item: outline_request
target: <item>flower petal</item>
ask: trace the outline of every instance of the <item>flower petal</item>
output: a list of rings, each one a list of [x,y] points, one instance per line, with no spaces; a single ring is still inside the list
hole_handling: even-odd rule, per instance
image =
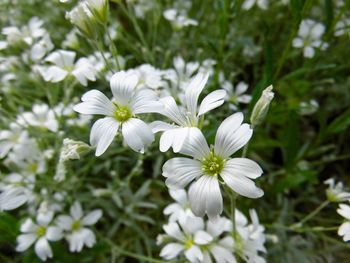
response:
[[[111,77],[110,82],[111,89],[113,94],[114,98],[118,104],[125,105],[123,106],[128,105],[132,97],[137,84],[139,80],[137,75],[133,73],[128,73],[124,71],[121,71],[116,73]]]
[[[176,258],[183,249],[184,249],[182,245],[178,243],[170,243],[163,247],[160,253],[160,257],[164,258],[166,260],[170,260]]]
[[[209,244],[212,240],[213,242],[213,237],[208,233],[202,230],[198,231],[197,231],[194,236],[194,242],[199,245],[204,245]]]
[[[22,252],[28,249],[35,241],[37,237],[36,234],[30,233],[28,234],[23,234],[18,236],[17,239],[17,243],[16,251],[21,252]]]
[[[178,158],[173,158],[167,161],[163,166],[163,171],[162,175],[167,178],[165,184],[170,188],[178,189],[186,187],[186,185],[202,174],[200,162],[189,158],[177,157]]]
[[[177,124],[181,126],[185,126],[186,124],[186,118],[184,114],[180,109],[176,103],[174,98],[171,96],[168,96],[161,98],[160,101],[163,105],[163,108],[161,112],[160,113],[173,121]]]
[[[146,123],[141,120],[134,118],[132,118],[122,124],[122,131],[123,137],[128,146],[134,150],[135,151],[143,153],[146,147],[150,145],[154,140],[154,134],[153,134],[151,129],[150,128]]]
[[[54,226],[50,226],[50,228],[49,226],[46,232],[46,236],[47,240],[53,241],[57,241],[61,239],[63,236],[62,229],[59,227]]]
[[[72,217],[65,215],[61,215],[57,217],[56,222],[58,226],[64,230],[68,230],[67,231],[71,230],[73,221]]]
[[[241,195],[246,197],[253,198],[260,198],[265,193],[259,188],[258,188],[252,180],[244,176],[235,174],[231,174],[230,171],[226,171],[225,169],[221,172],[221,176],[225,182],[232,190]]]
[[[29,218],[25,220],[24,223],[21,224],[20,231],[24,233],[32,233],[36,231],[37,229],[37,225],[35,224],[34,223],[32,219]]]
[[[201,160],[206,157],[210,154],[210,150],[206,140],[202,132],[197,128],[192,127],[189,130],[186,141],[184,143],[179,152],[185,155],[187,155],[196,158],[196,159]]]
[[[194,116],[196,116],[197,110],[197,105],[199,96],[208,80],[209,76],[209,73],[207,73],[199,72],[191,81],[187,87],[186,86],[185,95],[185,102],[187,110]]]
[[[185,253],[184,253],[187,259],[191,262],[201,262],[203,259],[203,255],[199,247],[194,245],[192,247],[185,251]]]
[[[162,105],[164,104],[159,101],[157,94],[152,90],[148,89],[140,89],[142,90],[137,90],[132,100],[132,104],[131,105],[132,111],[134,114],[147,113],[160,113],[162,110],[164,106]]]
[[[223,121],[219,127],[216,135],[215,142],[215,153],[224,158],[231,156],[231,155],[242,147],[248,142],[252,135],[253,131],[248,124],[241,124],[243,120],[243,113],[237,113],[230,116]]]
[[[210,220],[215,220],[222,212],[223,208],[223,204],[222,197],[217,177],[213,176],[209,176],[203,175],[195,182],[190,186],[189,193],[189,200],[191,207],[191,209],[196,216],[203,217],[206,212]]]
[[[249,159],[245,158],[232,158],[226,162],[225,167],[226,170],[233,175],[238,175],[247,177],[253,179],[260,177],[262,175],[263,171],[259,165],[255,162]]]
[[[35,252],[40,259],[44,261],[45,261],[49,258],[53,258],[51,257],[53,256],[51,248],[48,242],[45,237],[42,237],[36,242],[35,247]]]
[[[110,117],[106,117],[96,121],[92,127],[90,135],[90,143],[92,146],[96,146],[96,151],[95,155],[98,156],[102,155],[106,150],[112,142],[118,131],[119,125],[119,124],[114,118]]]
[[[81,113],[82,114],[96,114],[109,116],[113,116],[116,107],[115,106],[103,93],[97,90],[92,90],[87,92],[83,95],[81,99],[83,102],[76,105],[75,105],[73,109],[77,112]]]
[[[95,224],[101,217],[102,215],[102,211],[101,209],[98,209],[94,210],[85,216],[82,220],[82,224],[85,225],[91,225]]]
[[[73,218],[73,219],[78,220],[82,218],[83,214],[82,206],[81,206],[80,202],[77,201],[76,200],[70,208],[70,213]]]
[[[201,103],[199,110],[198,116],[202,115],[210,111],[211,110],[216,108],[220,106],[224,103],[224,99],[226,95],[226,91],[223,89],[219,89],[221,90],[216,90],[212,92],[205,97]]]
[[[174,128],[174,126],[170,124],[166,123],[162,121],[155,121],[151,123],[150,122],[149,126],[151,129],[153,133],[155,133],[169,130]]]
[[[163,226],[164,231],[170,236],[180,241],[185,241],[185,237],[183,233],[181,231],[178,224],[174,222],[173,223],[169,223]]]

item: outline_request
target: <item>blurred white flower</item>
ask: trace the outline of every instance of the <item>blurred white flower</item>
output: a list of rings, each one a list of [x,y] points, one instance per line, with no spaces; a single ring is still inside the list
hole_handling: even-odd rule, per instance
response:
[[[35,181],[34,175],[26,174],[12,173],[7,176],[3,178],[0,184],[0,211],[11,210],[15,209],[30,201],[34,198],[33,192]]]
[[[267,0],[245,0],[242,5],[242,9],[247,10],[251,9],[254,5],[256,5],[260,8],[266,10],[268,7],[269,1]]]
[[[322,37],[325,31],[325,26],[321,23],[319,23],[311,19],[306,19],[301,22],[299,27],[298,36],[293,39],[293,47],[298,48],[302,48],[303,50],[304,57],[309,58],[314,57],[315,53],[315,48],[318,48],[322,50],[326,49],[329,44],[322,42]]]
[[[171,189],[180,189],[185,188],[190,182],[189,193],[189,200],[192,212],[197,216],[204,216],[206,213],[210,219],[215,219],[222,213],[223,207],[223,202],[219,182],[219,177],[235,192],[243,196],[251,198],[259,198],[264,194],[262,190],[256,186],[253,180],[261,176],[263,171],[258,164],[251,160],[246,158],[230,158],[230,156],[243,147],[248,142],[252,135],[253,131],[248,124],[242,124],[243,120],[243,113],[236,113],[225,119],[219,127],[216,136],[214,146],[209,147],[203,134],[199,129],[190,129],[191,134],[182,146],[179,152],[185,155],[193,157],[193,159],[181,157],[172,158],[165,163],[163,167],[163,176],[166,177],[166,185]]]
[[[96,238],[94,232],[88,227],[94,225],[101,218],[102,214],[102,210],[98,209],[92,211],[85,215],[84,214],[80,203],[76,201],[70,208],[70,215],[62,215],[58,216],[57,220],[57,224],[65,231],[65,236],[69,244],[70,252],[80,252],[84,246],[91,248],[96,242]]]
[[[1,43],[1,49],[7,48],[9,46],[16,46],[22,44],[20,43],[24,43],[27,45],[32,45],[35,41],[37,39],[45,35],[46,31],[42,26],[44,22],[40,19],[37,17],[32,17],[29,21],[27,25],[24,26],[20,29],[14,26],[6,27],[5,26],[2,30],[2,34],[6,36],[6,40]]]
[[[22,128],[22,127],[15,123],[10,123],[9,128],[9,130],[4,130],[0,131],[0,158],[2,158],[6,156],[11,150],[22,144],[29,139],[28,132]]]
[[[309,100],[311,101],[306,101],[300,102],[299,107],[299,113],[302,115],[310,115],[315,113],[319,109],[319,105],[317,101],[314,99]]]
[[[338,231],[338,235],[343,237],[343,240],[346,242],[350,241],[350,205],[340,204],[338,209],[337,210],[338,214],[345,218],[346,221],[339,227]]]
[[[156,90],[162,88],[165,84],[163,80],[162,79],[162,74],[163,74],[160,70],[153,67],[152,65],[148,64],[143,64],[134,69],[131,69],[126,72],[129,74],[136,74],[138,77],[139,81],[137,87],[138,88],[150,88],[154,90]]]
[[[58,122],[56,119],[55,113],[52,109],[51,110],[47,104],[35,104],[32,108],[32,112],[25,112],[20,115],[18,115],[17,120],[18,123],[22,126],[26,127],[31,126],[44,128],[49,130],[53,132],[57,132],[58,130]]]
[[[163,228],[166,234],[159,240],[162,244],[165,240],[170,241],[161,249],[160,256],[166,260],[171,260],[178,257],[182,252],[189,262],[212,262],[206,260],[210,259],[208,249],[217,258],[223,260],[217,262],[234,262],[234,257],[230,251],[225,248],[227,241],[226,239],[220,240],[213,240],[218,236],[213,236],[204,229],[205,225],[203,219],[198,217],[187,216],[181,218],[178,223],[176,222],[171,222],[163,226]],[[208,226],[215,234],[222,234],[213,229],[216,227]],[[233,245],[233,242],[229,243]]]
[[[330,202],[342,202],[350,200],[350,192],[346,192],[344,188],[344,186],[342,182],[335,183],[335,182],[334,178],[330,178],[323,182],[328,185],[326,192],[327,197]]]
[[[62,231],[59,227],[50,225],[54,215],[53,211],[50,211],[46,213],[38,213],[36,221],[38,223],[34,223],[32,219],[27,219],[21,226],[20,231],[23,233],[17,237],[17,242],[18,244],[16,248],[17,252],[22,252],[28,249],[31,245],[35,243],[34,249],[36,254],[41,260],[45,261],[49,258],[53,258],[53,253],[48,241],[59,241],[62,237]]]
[[[229,107],[233,110],[238,110],[237,105],[239,105],[239,103],[245,104],[249,104],[251,100],[251,95],[245,94],[244,94],[248,89],[248,84],[242,81],[240,82],[234,87],[230,81],[225,80],[224,75],[221,73],[219,76],[219,80],[221,87],[225,89],[227,92],[226,100],[229,102]]]
[[[45,81],[56,83],[62,81],[68,77],[68,76],[72,76],[78,80],[82,86],[87,86],[88,80],[92,81],[96,81],[96,71],[94,67],[87,58],[81,58],[74,62],[76,56],[76,52],[61,50],[59,50],[52,53],[46,57],[45,61],[52,63],[54,65],[48,66],[44,66],[37,68]]]
[[[174,222],[185,216],[189,215],[190,216],[194,216],[191,210],[190,209],[187,192],[183,189],[169,189],[169,193],[171,196],[176,202],[169,205],[165,207],[163,212],[164,214],[169,216],[169,222]]]
[[[235,243],[234,245],[236,254],[241,256],[246,262],[257,263],[266,263],[265,259],[258,254],[261,252],[266,253],[266,249],[264,245],[266,239],[264,233],[265,229],[259,222],[257,214],[255,210],[250,209],[249,212],[252,223],[248,224],[247,218],[238,210],[236,210],[236,228],[237,234],[234,239]]]
[[[170,119],[175,123],[174,125],[166,123],[162,121],[155,121],[150,124],[154,133],[163,132],[160,139],[160,151],[164,152],[168,150],[172,147],[175,152],[179,152],[187,137],[191,135],[190,131],[197,128],[199,124],[199,118],[206,113],[220,106],[224,103],[224,98],[226,95],[226,91],[222,89],[213,91],[203,99],[199,107],[198,106],[198,101],[200,94],[208,80],[209,74],[205,73],[199,72],[191,81],[185,91],[185,104],[181,107],[176,104],[175,99],[171,96],[164,97],[159,100],[164,104],[163,110],[159,112]]]
[[[36,62],[40,62],[43,57],[54,48],[54,46],[49,35],[47,34],[45,34],[41,40],[37,42],[31,47],[30,52],[30,59]]]
[[[175,29],[180,29],[184,27],[191,26],[197,26],[198,24],[199,23],[195,20],[187,17],[187,12],[177,10],[173,8],[169,8],[171,9],[167,9],[163,12],[164,18],[171,22]]]
[[[343,35],[347,35],[350,36],[350,18],[343,18],[343,19],[337,22],[335,26],[334,32],[334,36],[339,37]]]
[[[74,110],[82,114],[93,114],[104,115],[107,117],[97,120],[94,124],[91,130],[90,137],[90,144],[96,147],[96,156],[103,154],[112,142],[114,138],[117,134],[120,127],[124,139],[127,145],[135,151],[144,152],[145,147],[152,143],[154,139],[152,131],[146,123],[140,119],[136,118],[138,114],[147,113],[158,112],[162,109],[162,105],[158,100],[156,93],[149,89],[136,89],[139,80],[136,74],[129,74],[122,71],[113,75],[110,81],[110,84],[113,95],[113,100],[108,99],[104,94],[97,90],[92,90],[86,93],[82,97],[82,102],[75,106]]]

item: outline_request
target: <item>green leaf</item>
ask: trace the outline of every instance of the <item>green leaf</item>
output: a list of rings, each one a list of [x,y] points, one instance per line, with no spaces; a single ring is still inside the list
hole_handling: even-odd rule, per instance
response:
[[[344,131],[350,124],[350,107],[349,109],[339,116],[328,126],[327,131],[328,134],[338,133]]]

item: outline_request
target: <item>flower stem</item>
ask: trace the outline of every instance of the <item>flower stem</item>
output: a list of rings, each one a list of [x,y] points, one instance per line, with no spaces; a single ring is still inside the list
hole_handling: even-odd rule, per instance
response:
[[[115,73],[110,63],[107,59],[104,54],[103,47],[103,46],[102,42],[96,41],[94,41],[94,43],[99,51],[105,63],[109,70],[110,71],[114,74]]]
[[[324,208],[329,204],[329,201],[327,200],[325,201],[321,204],[314,210],[299,222],[295,224],[293,224],[293,227],[297,227],[297,229],[300,225],[301,226],[306,222],[312,218],[316,215]]]

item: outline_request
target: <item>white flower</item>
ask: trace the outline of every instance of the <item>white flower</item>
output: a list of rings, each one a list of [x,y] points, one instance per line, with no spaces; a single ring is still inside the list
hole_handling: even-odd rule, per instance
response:
[[[242,9],[247,10],[251,9],[254,5],[256,5],[260,8],[266,10],[268,8],[268,4],[269,4],[268,0],[245,0],[242,5]]]
[[[201,218],[188,215],[179,219],[179,222],[171,222],[163,226],[166,235],[163,235],[158,238],[158,244],[168,242],[161,251],[160,256],[166,260],[174,259],[183,253],[189,262],[212,262],[211,257],[213,257],[216,262],[236,262],[232,252],[234,243],[232,237],[222,235],[233,230],[231,221],[225,218],[219,218],[215,224],[211,222],[207,222],[206,227],[202,218]]]
[[[237,110],[237,105],[240,103],[245,104],[249,104],[251,100],[251,95],[244,94],[248,89],[248,84],[242,81],[237,84],[236,87],[233,87],[232,83],[228,82],[230,81],[225,80],[223,74],[219,74],[219,80],[222,87],[227,91],[227,95],[226,99],[230,104],[229,105],[232,110]]]
[[[74,61],[76,56],[76,52],[61,50],[59,50],[52,53],[47,57],[46,57],[45,61],[52,63],[53,65],[46,67],[40,67],[39,71],[45,81],[56,83],[62,81],[68,77],[68,76],[72,76],[78,80],[82,86],[87,86],[88,80],[92,81],[96,81],[96,71],[94,67],[87,58],[80,58],[75,64]]]
[[[30,58],[34,61],[39,61],[49,52],[54,48],[54,46],[49,35],[47,34],[43,36],[43,38],[32,46],[30,52]]]
[[[335,183],[335,182],[334,178],[331,178],[323,182],[329,186],[327,190],[326,189],[326,194],[329,201],[334,202],[342,202],[350,200],[350,193],[344,191],[344,187],[342,182]]]
[[[0,199],[0,211],[11,210],[15,209],[21,206],[34,198],[33,193],[34,186],[35,182],[35,178],[34,175],[26,174],[11,173],[3,179],[0,184],[0,192],[1,190]]]
[[[199,23],[195,20],[187,17],[187,12],[186,12],[182,10],[180,11],[173,8],[169,8],[171,9],[166,9],[163,13],[164,18],[171,22],[176,29],[180,29],[184,27],[191,26],[197,26],[198,24]]]
[[[138,88],[150,88],[155,90],[159,89],[165,85],[164,81],[162,79],[162,75],[163,73],[159,70],[153,67],[152,65],[148,64],[143,64],[136,68],[131,70],[128,70],[127,73],[135,73],[138,77],[139,79]]]
[[[163,106],[158,100],[156,94],[151,89],[136,89],[138,82],[138,77],[134,74],[128,74],[122,71],[113,75],[110,81],[110,84],[113,95],[113,100],[108,99],[104,94],[97,90],[92,90],[86,93],[82,97],[82,102],[74,107],[74,110],[83,114],[95,114],[104,115],[107,117],[97,120],[94,124],[91,130],[90,137],[90,144],[96,147],[96,156],[103,154],[116,136],[120,127],[124,139],[127,145],[135,151],[144,152],[145,147],[152,143],[154,139],[152,131],[147,124],[140,119],[136,118],[138,114],[144,113],[159,112]]]
[[[316,112],[318,112],[317,111],[319,107],[319,103],[314,99],[312,99],[308,101],[304,101],[300,102],[298,112],[302,115],[310,115]]]
[[[203,253],[201,249],[200,250],[200,245],[205,245],[212,241],[212,237],[204,231],[204,223],[202,218],[187,216],[189,217],[182,218],[179,223],[173,222],[163,226],[164,231],[165,231],[169,238],[173,240],[173,241],[164,246],[159,255],[166,260],[170,260],[176,258],[182,251],[189,262],[199,262],[203,261]]]
[[[346,242],[350,241],[350,207],[349,205],[341,204],[339,205],[339,209],[337,209],[338,214],[339,214],[347,220],[339,227],[338,231],[338,235],[343,237],[343,240]]]
[[[219,177],[235,192],[243,196],[251,198],[258,198],[263,195],[263,191],[255,185],[251,179],[255,179],[261,176],[263,171],[258,164],[251,160],[246,158],[230,158],[230,156],[241,148],[248,142],[251,137],[253,132],[248,124],[242,124],[243,118],[243,113],[236,113],[225,119],[218,129],[215,140],[215,144],[210,149],[205,138],[199,129],[190,129],[191,134],[181,148],[180,153],[193,157],[194,159],[179,157],[168,160],[163,167],[163,176],[166,177],[166,185],[170,188],[183,188],[193,181],[189,189],[189,200],[192,212],[197,216],[204,216],[206,213],[210,219],[215,219],[223,211],[223,203],[219,183]]]
[[[23,127],[32,126],[39,127],[47,129],[53,132],[57,132],[58,130],[58,122],[56,119],[54,111],[46,104],[35,104],[32,108],[32,112],[25,112],[18,116],[17,121],[20,125],[25,126]]]
[[[251,209],[249,211],[252,222],[252,224],[248,224],[247,218],[238,210],[236,210],[236,229],[237,233],[234,238],[234,243],[235,253],[241,257],[247,262],[254,263],[266,263],[265,259],[258,254],[261,252],[266,253],[266,249],[264,245],[266,239],[264,233],[265,229],[260,223],[256,211]]]
[[[169,206],[166,206],[163,212],[164,214],[169,216],[169,222],[174,222],[185,216],[190,215],[194,216],[190,208],[188,200],[188,196],[185,190],[181,189],[169,189],[169,193],[171,196],[176,202],[168,205]]]
[[[336,23],[334,31],[334,35],[337,37],[344,35],[346,35],[350,36],[350,18],[344,18]]]
[[[37,17],[33,17],[29,20],[28,24],[19,29],[16,27],[12,26],[8,27],[4,27],[2,30],[2,34],[6,36],[6,42],[3,42],[3,47],[1,48],[5,48],[8,46],[15,46],[20,44],[24,42],[27,45],[32,45],[36,39],[40,38],[46,34],[46,30],[42,28],[42,26],[44,22],[40,19]]]
[[[37,142],[33,139],[29,139],[15,148],[8,154],[8,156],[4,163],[11,168],[14,164],[22,173],[27,174],[38,174],[42,173],[46,171],[46,162],[44,153],[39,149]]]
[[[323,24],[315,22],[315,21],[310,19],[306,19],[301,22],[298,33],[298,37],[294,38],[293,41],[293,47],[298,48],[303,48],[303,51],[304,57],[308,58],[312,58],[315,54],[315,48],[319,48],[323,49],[327,48],[327,44],[323,43],[321,39],[325,31],[325,27]]]
[[[4,130],[0,131],[0,158],[2,158],[6,156],[11,150],[22,144],[26,141],[28,140],[28,132],[22,129],[19,125],[15,123],[11,123],[9,126],[10,130]]]
[[[33,222],[32,219],[27,219],[21,226],[20,231],[23,233],[17,237],[17,242],[18,244],[16,248],[17,252],[22,252],[26,250],[35,242],[34,250],[37,255],[41,260],[45,261],[49,258],[53,258],[53,253],[48,241],[59,241],[62,237],[62,230],[58,227],[49,225],[53,218],[54,213],[51,211],[44,214],[42,213],[38,213],[36,223]]]
[[[84,246],[91,248],[96,242],[96,237],[92,230],[87,227],[91,226],[97,223],[97,221],[102,217],[102,211],[99,209],[94,210],[84,216],[84,215],[80,202],[75,202],[70,209],[70,215],[62,215],[57,218],[57,223],[63,230],[67,232],[65,236],[69,244],[70,252],[80,252]]]
[[[173,148],[174,152],[179,152],[187,137],[191,135],[190,131],[193,129],[197,129],[200,117],[211,110],[221,106],[224,102],[224,98],[226,95],[226,91],[222,89],[213,91],[204,98],[198,109],[198,99],[208,79],[209,75],[201,72],[199,72],[192,80],[186,89],[183,107],[179,107],[172,96],[169,96],[159,99],[164,104],[164,108],[160,113],[172,120],[176,124],[171,125],[161,121],[156,121],[151,124],[152,130],[154,132],[163,132],[160,139],[160,151],[165,152],[171,147]]]

